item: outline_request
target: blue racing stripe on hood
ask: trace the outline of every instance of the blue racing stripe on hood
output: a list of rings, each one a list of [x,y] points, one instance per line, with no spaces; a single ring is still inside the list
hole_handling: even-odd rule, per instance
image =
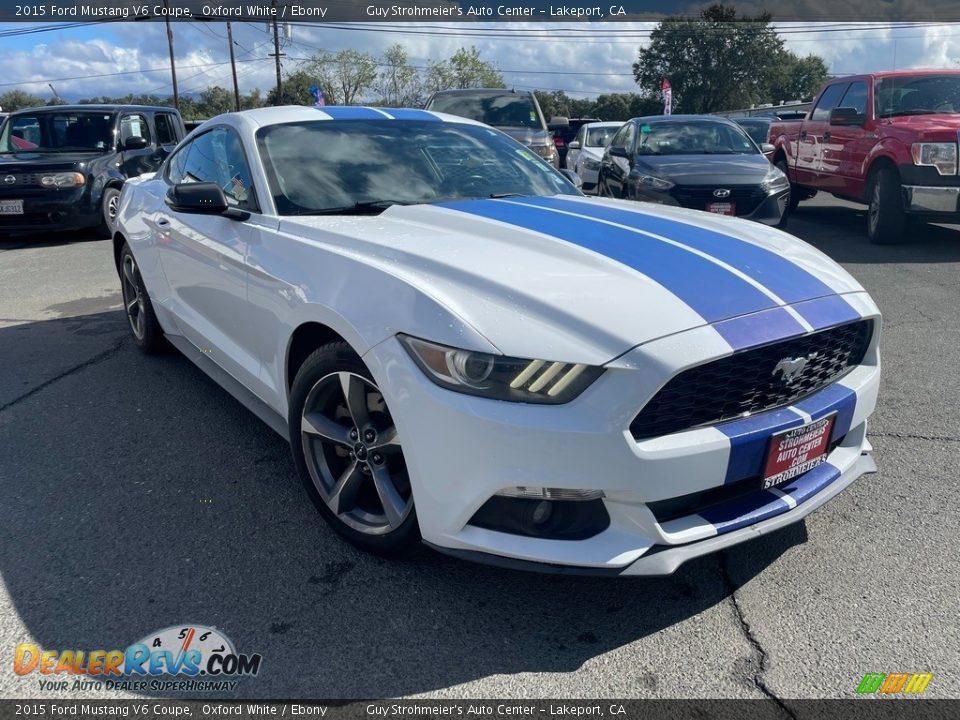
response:
[[[441,203],[437,206],[513,225],[528,230],[545,234],[600,254],[636,270],[662,285],[710,323],[745,314],[777,307],[773,300],[737,275],[704,258],[659,240],[591,219],[560,214],[531,205],[521,205],[495,200],[467,200]],[[661,309],[637,307],[636,312],[656,312]]]
[[[687,223],[633,211],[580,201],[567,200],[557,197],[517,198],[517,202],[567,211],[618,223],[663,236],[705,253],[735,268],[761,284],[789,304],[818,297],[836,294],[834,290],[803,268],[772,251],[730,235]]]

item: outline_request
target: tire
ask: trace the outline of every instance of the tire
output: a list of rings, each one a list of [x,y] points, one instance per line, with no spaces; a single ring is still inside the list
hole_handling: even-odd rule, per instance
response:
[[[790,196],[784,217],[780,221],[784,224],[776,227],[786,227],[786,219],[797,207],[800,201],[800,191],[791,181],[790,186]],[[785,158],[780,158],[774,165],[789,178],[788,166]]]
[[[166,343],[162,329],[158,322],[135,259],[128,245],[124,243],[120,255],[120,278],[124,309],[137,347],[146,354],[155,354],[165,350]]]
[[[900,181],[896,171],[888,167],[881,167],[870,175],[867,193],[868,206],[867,219],[867,236],[872,243],[880,245],[894,244],[902,241],[907,222],[907,215],[903,207],[902,191]]]
[[[100,214],[101,212],[101,222],[96,231],[98,236],[102,239],[108,239],[112,237],[116,226],[116,215],[120,193],[120,190],[114,187],[109,187],[104,189],[101,201]]]
[[[319,512],[335,531],[357,547],[374,554],[391,557],[409,557],[420,545],[420,535],[409,477],[394,424],[382,395],[359,356],[343,341],[323,346],[310,355],[297,373],[291,392],[288,423],[291,448],[298,474],[307,493]]]

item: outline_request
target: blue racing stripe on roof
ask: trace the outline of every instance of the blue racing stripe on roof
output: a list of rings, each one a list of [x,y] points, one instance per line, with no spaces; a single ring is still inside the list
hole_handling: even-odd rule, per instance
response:
[[[441,118],[432,113],[423,110],[406,108],[383,108],[382,110],[394,118],[400,120],[414,120],[423,121],[442,122]]]
[[[828,295],[835,295],[835,291],[808,271],[775,252],[733,236],[687,223],[643,213],[591,203],[554,197],[522,198],[521,201],[527,204],[550,207],[623,224],[641,230],[658,234],[706,253],[735,268],[767,288],[788,304]]]
[[[588,217],[564,215],[531,205],[521,205],[495,200],[467,200],[438,203],[438,206],[489,219],[504,222],[525,229],[542,233],[598,253],[638,271],[662,285],[710,323],[775,307],[775,302],[740,277],[704,258],[659,240],[594,220]],[[658,308],[637,308],[638,312],[650,311],[656,312]]]
[[[389,119],[383,113],[371,108],[356,106],[322,106],[317,109],[329,115],[332,119],[337,120],[374,119],[381,120]]]

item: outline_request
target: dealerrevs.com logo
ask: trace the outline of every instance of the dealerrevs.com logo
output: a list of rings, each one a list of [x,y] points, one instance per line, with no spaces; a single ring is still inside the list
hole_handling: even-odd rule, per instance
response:
[[[226,635],[216,629],[199,625],[173,626],[149,635],[124,649],[100,650],[42,650],[36,644],[24,643],[17,645],[14,657],[14,672],[20,676],[39,675],[40,690],[79,690],[101,688],[130,691],[229,691],[238,686],[239,678],[258,675],[262,658],[260,654],[240,654]]]

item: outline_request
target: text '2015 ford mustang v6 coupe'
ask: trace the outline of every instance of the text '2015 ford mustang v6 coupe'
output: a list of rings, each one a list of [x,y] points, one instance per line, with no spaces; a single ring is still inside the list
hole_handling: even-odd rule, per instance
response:
[[[785,233],[755,223],[679,208],[582,196],[560,173],[507,135],[474,121],[420,110],[288,107],[254,110],[212,118],[182,142],[157,174],[126,183],[113,244],[128,318],[139,347],[157,350],[165,337],[289,441],[300,478],[321,513],[339,533],[366,550],[398,554],[421,541],[452,555],[518,567],[614,574],[666,574],[685,561],[798,521],[874,467],[865,433],[879,384],[879,311],[862,287],[827,256]]]

